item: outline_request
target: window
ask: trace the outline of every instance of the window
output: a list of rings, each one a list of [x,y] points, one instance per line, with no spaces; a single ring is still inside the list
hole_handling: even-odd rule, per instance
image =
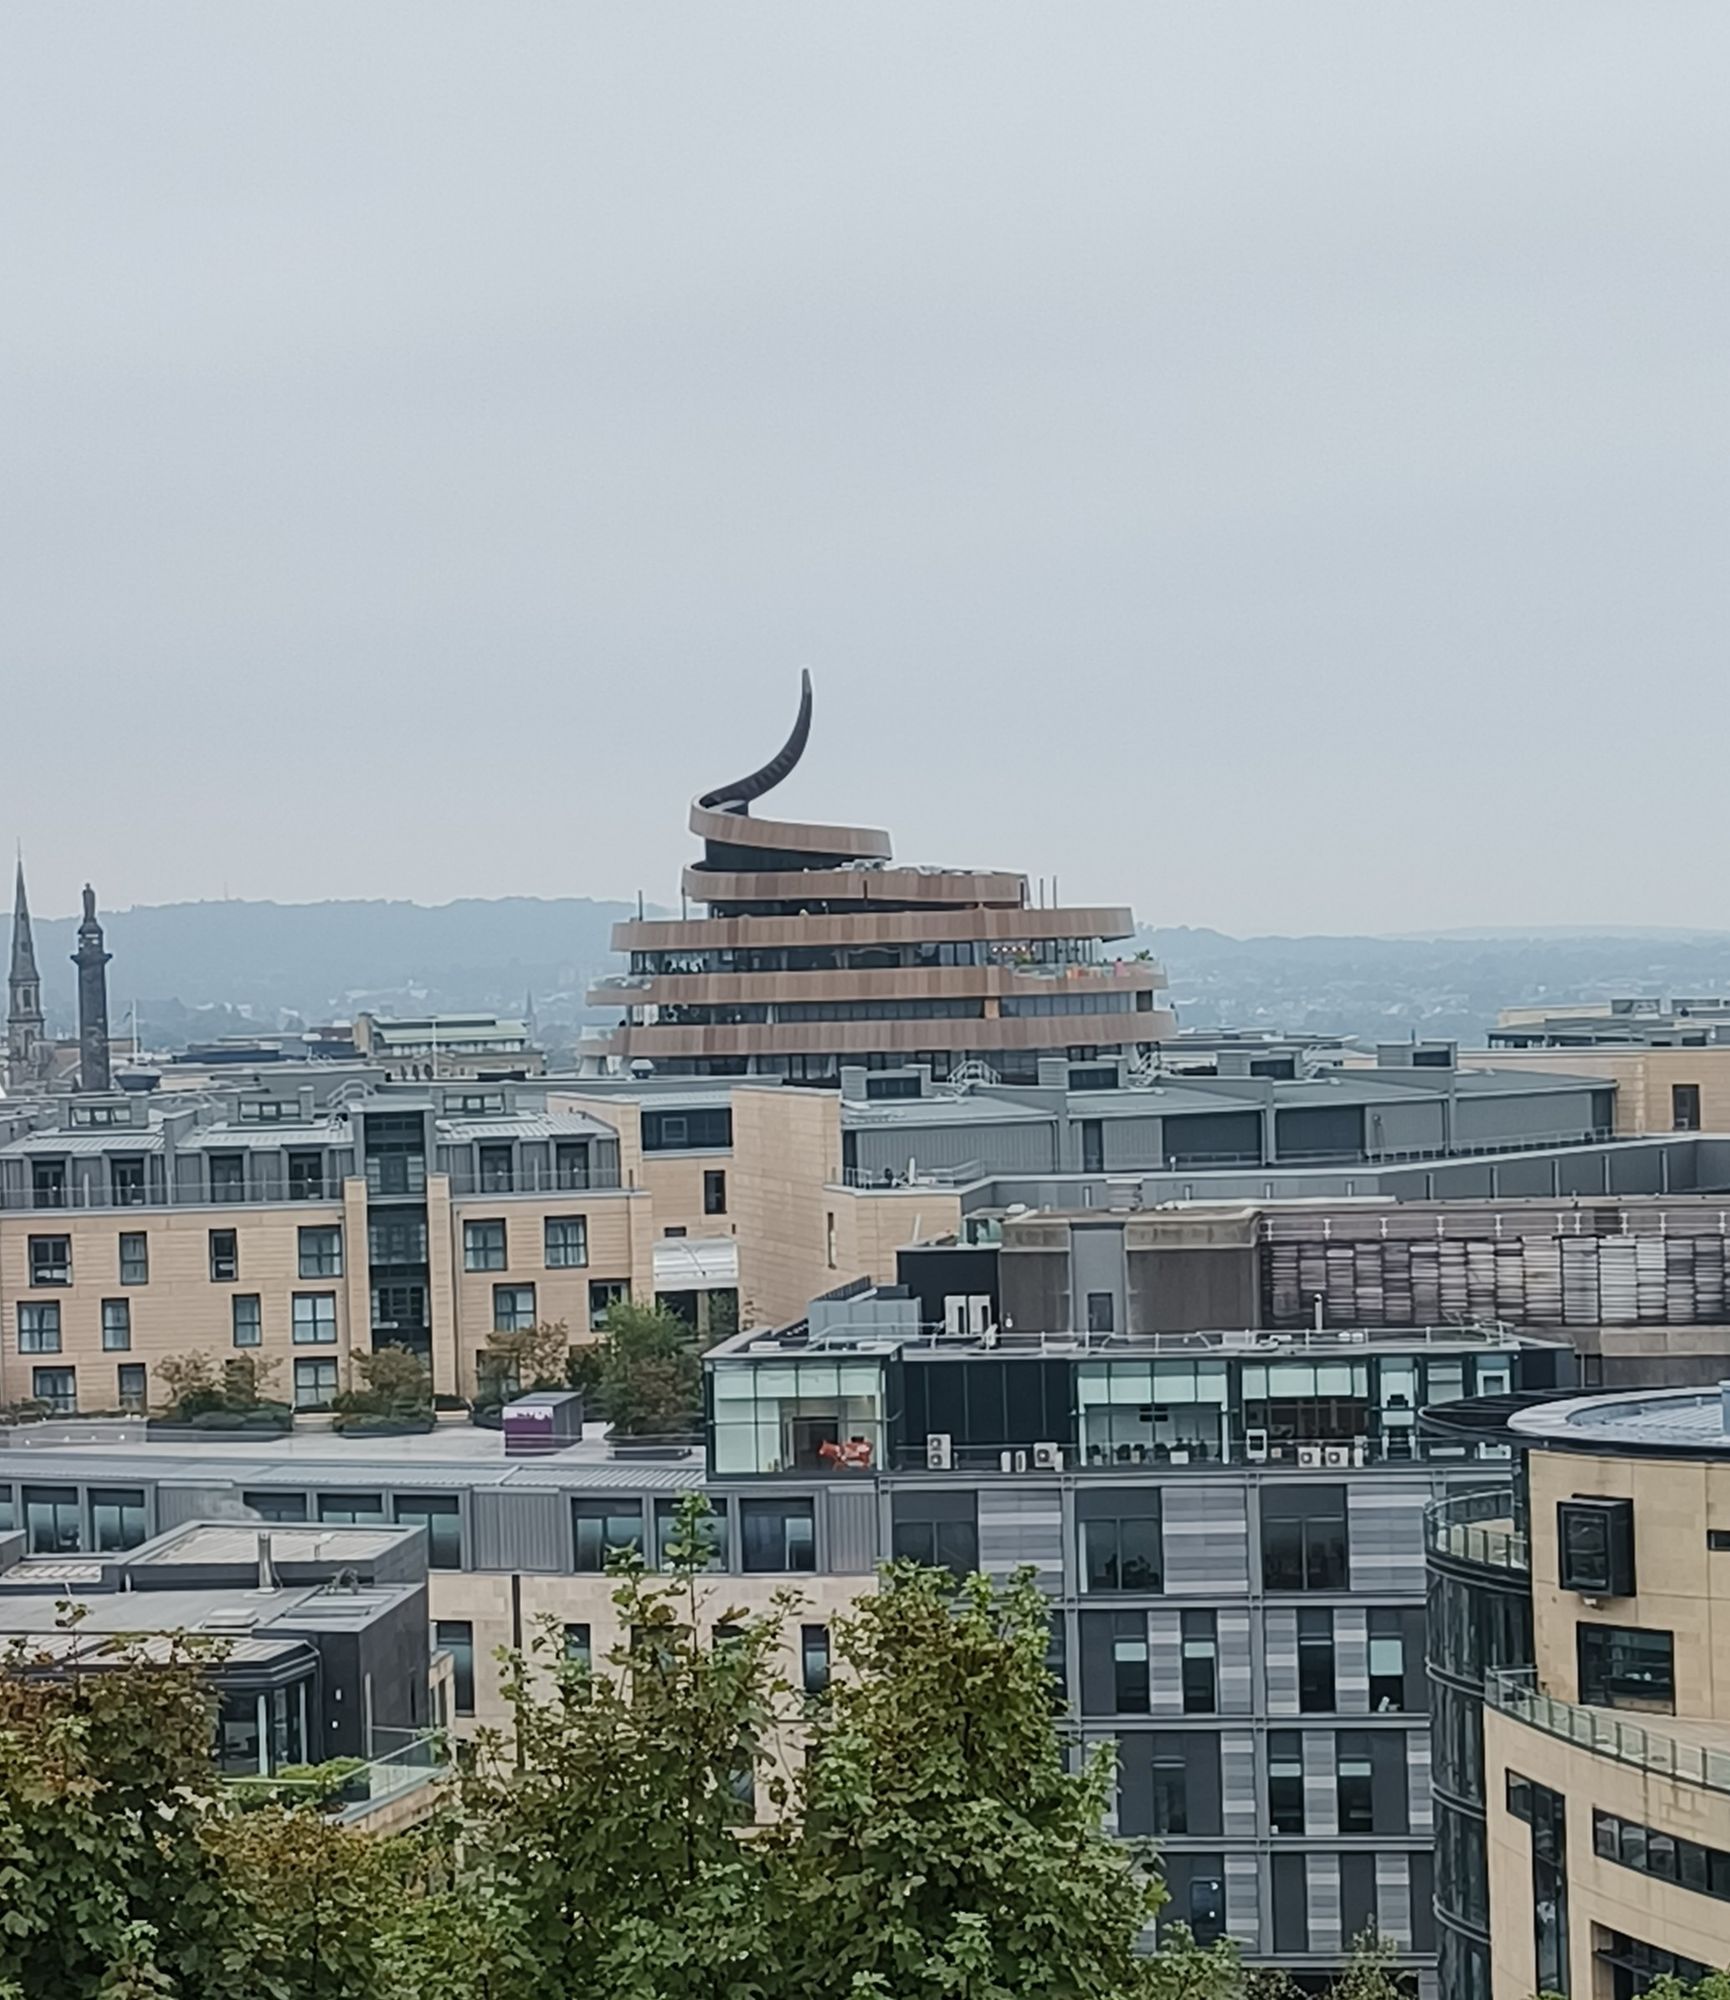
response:
[[[32,1399],[46,1405],[55,1414],[69,1416],[76,1414],[76,1370],[70,1367],[36,1367],[32,1373]]]
[[[1185,1713],[1202,1714],[1216,1712],[1218,1705],[1217,1664],[1217,1620],[1214,1611],[1184,1611],[1181,1628],[1183,1709]]]
[[[732,1145],[732,1114],[730,1108],[719,1107],[710,1109],[693,1109],[683,1113],[645,1111],[642,1118],[642,1143],[645,1151],[716,1148],[726,1148]]]
[[[33,1555],[49,1555],[78,1552],[80,1548],[80,1523],[76,1488],[69,1486],[26,1486],[23,1490],[23,1513],[28,1552]]]
[[[1114,1301],[1111,1292],[1088,1292],[1086,1299],[1087,1331],[1091,1333],[1109,1333],[1114,1331]]]
[[[1185,1906],[1190,1933],[1196,1944],[1205,1947],[1219,1942],[1225,1936],[1225,1901],[1223,1872],[1191,1874]],[[1199,1856],[1190,1858],[1192,1869],[1196,1868]]]
[[[148,1254],[148,1238],[143,1232],[122,1232],[119,1237],[119,1283],[130,1286],[147,1284],[149,1275]]]
[[[1595,1597],[1627,1597],[1636,1594],[1633,1503],[1627,1498],[1577,1497],[1557,1503],[1559,1581],[1563,1589]]]
[[[243,1506],[267,1523],[293,1524],[304,1523],[308,1518],[308,1506],[305,1494],[267,1489],[242,1492]],[[316,1367],[319,1363],[301,1364]]]
[[[825,1244],[827,1269],[838,1269],[836,1218],[832,1211],[826,1213]]]
[[[468,1621],[435,1621],[434,1640],[436,1649],[449,1653],[453,1662],[453,1686],[455,1711],[460,1716],[473,1716],[475,1712],[475,1659],[473,1625]]]
[[[477,1272],[506,1270],[508,1261],[506,1225],[502,1218],[464,1222],[464,1264],[466,1270]]]
[[[1563,1796],[1510,1770],[1507,1775],[1507,1810],[1530,1826],[1536,1984],[1538,1991],[1566,1996],[1569,1991],[1569,1960],[1566,1837],[1566,1803]]]
[[[1380,1830],[1375,1825],[1373,1769],[1368,1738],[1363,1732],[1340,1732],[1335,1739],[1337,1820],[1340,1834],[1360,1834]],[[1398,1746],[1403,1757],[1403,1740]]]
[[[144,1159],[139,1156],[114,1156],[108,1161],[112,1202],[117,1206],[142,1206],[146,1200],[146,1172]]]
[[[1701,1090],[1699,1084],[1672,1084],[1671,1091],[1672,1129],[1678,1131],[1698,1131],[1701,1127]]]
[[[239,1106],[240,1122],[245,1123],[263,1124],[286,1122],[291,1113],[298,1108],[282,1100],[271,1099],[245,1100]]]
[[[462,1568],[463,1542],[460,1500],[456,1495],[397,1495],[393,1503],[394,1518],[399,1524],[420,1526],[426,1532],[429,1568],[458,1571]]]
[[[1270,1591],[1342,1591],[1350,1587],[1344,1487],[1281,1484],[1263,1488],[1261,1505],[1262,1552],[1264,1588]]]
[[[239,1269],[237,1232],[231,1229],[214,1229],[209,1232],[208,1244],[210,1277],[212,1282],[231,1282],[238,1279]]]
[[[236,1294],[231,1297],[232,1343],[235,1347],[255,1347],[262,1344],[262,1325],[261,1302],[259,1295],[244,1295]]]
[[[1336,1708],[1334,1640],[1331,1611],[1304,1609],[1297,1613],[1298,1680],[1299,1710],[1306,1713],[1333,1713]]]
[[[742,1568],[748,1573],[807,1572],[815,1571],[814,1509],[811,1499],[779,1500],[746,1500],[740,1502],[741,1522]]]
[[[709,1553],[705,1567],[711,1570],[725,1570],[728,1566],[727,1514],[723,1506],[698,1517],[695,1530],[698,1541]],[[657,1567],[670,1567],[670,1552],[678,1533],[678,1501],[656,1500],[654,1510],[656,1557]]]
[[[643,1550],[643,1515],[640,1502],[575,1499],[572,1504],[575,1541],[575,1571],[584,1574],[604,1574],[609,1552],[618,1549]]]
[[[1675,1713],[1673,1634],[1667,1631],[1582,1623],[1577,1628],[1579,1699],[1583,1705],[1618,1707]]]
[[[294,1366],[294,1401],[296,1409],[323,1409],[338,1392],[338,1369],[335,1359],[296,1359]]]
[[[1157,1592],[1163,1583],[1162,1532],[1158,1490],[1140,1494],[1082,1494],[1083,1588],[1090,1592],[1123,1591]]]
[[[585,1190],[590,1184],[590,1148],[588,1142],[568,1142],[554,1142],[554,1185],[561,1190]]]
[[[147,1536],[144,1492],[139,1489],[91,1489],[89,1496],[93,1548],[99,1552],[122,1551],[138,1547]]]
[[[38,1161],[32,1161],[32,1206],[39,1209],[64,1207],[66,1202],[66,1166],[64,1161]]]
[[[1368,1659],[1370,1708],[1375,1712],[1403,1711],[1408,1705],[1406,1697],[1406,1633],[1401,1611],[1389,1608],[1372,1608],[1368,1614]],[[1415,1649],[1415,1658],[1421,1658],[1421,1645]],[[1412,1706],[1421,1706],[1421,1700]]]
[[[292,1300],[292,1338],[295,1345],[334,1344],[337,1338],[336,1301],[334,1292],[294,1293]]]
[[[122,1363],[117,1366],[117,1407],[131,1413],[144,1414],[148,1407],[147,1367],[142,1363]]]
[[[613,1304],[627,1301],[629,1294],[629,1285],[627,1280],[591,1280],[589,1286],[589,1321],[591,1331],[605,1331],[609,1311]]]
[[[411,1215],[398,1216],[387,1213],[369,1220],[368,1228],[370,1261],[373,1266],[422,1265],[427,1261],[426,1225],[424,1219]]]
[[[101,1304],[101,1338],[103,1351],[129,1351],[131,1346],[130,1301],[124,1298],[103,1300]]]
[[[1305,1831],[1302,1738],[1297,1732],[1277,1731],[1268,1735],[1268,1808],[1270,1828],[1273,1833],[1302,1835]]]
[[[1144,1622],[1139,1631],[1116,1636],[1113,1640],[1113,1708],[1115,1713],[1142,1714],[1150,1712],[1150,1685],[1149,1648]]]
[[[534,1286],[495,1285],[493,1289],[494,1315],[494,1331],[507,1332],[532,1330],[536,1324],[536,1298]]]
[[[1181,1736],[1162,1734],[1153,1738],[1151,1764],[1151,1833],[1156,1836],[1183,1835],[1189,1831],[1188,1776],[1185,1739]]]
[[[339,1525],[382,1524],[386,1518],[381,1494],[377,1492],[332,1491],[317,1495],[317,1517],[320,1522]]]
[[[479,1186],[483,1192],[510,1192],[513,1185],[513,1150],[510,1143],[478,1146]]]
[[[1730,1851],[1714,1848],[1624,1819],[1597,1809],[1593,1814],[1594,1849],[1601,1858],[1720,1900],[1730,1901]]]
[[[547,1269],[581,1268],[587,1264],[586,1218],[581,1216],[547,1217],[544,1227],[544,1256]]]
[[[68,1285],[72,1282],[70,1236],[53,1235],[49,1236],[31,1236],[28,1240],[29,1283],[33,1287]]]
[[[224,1203],[245,1201],[245,1157],[241,1154],[212,1154],[209,1161],[211,1197],[213,1202]]]
[[[947,1493],[896,1495],[892,1503],[892,1550],[895,1561],[912,1561],[923,1567],[947,1569],[958,1582],[977,1571],[979,1564],[976,1496],[971,1493],[951,1492]]]
[[[727,1211],[727,1193],[726,1174],[724,1170],[705,1170],[703,1174],[703,1212],[707,1215],[724,1215]]]
[[[567,1661],[587,1669],[592,1669],[592,1643],[591,1626],[587,1623],[566,1623],[564,1627],[564,1656]]]
[[[320,1152],[290,1152],[287,1157],[288,1194],[291,1201],[322,1200],[325,1194],[324,1160]]]
[[[801,1671],[803,1692],[809,1697],[817,1697],[826,1692],[830,1681],[831,1659],[830,1637],[828,1627],[822,1624],[806,1624],[801,1626]]]
[[[49,1302],[20,1302],[17,1308],[18,1345],[20,1354],[36,1353],[55,1354],[61,1352],[61,1311],[59,1301]]]
[[[680,1225],[668,1225],[662,1232],[664,1239],[684,1239],[688,1234],[687,1227]]]
[[[343,1275],[342,1235],[339,1227],[302,1227],[299,1231],[299,1258],[298,1273],[301,1278],[334,1278]]]

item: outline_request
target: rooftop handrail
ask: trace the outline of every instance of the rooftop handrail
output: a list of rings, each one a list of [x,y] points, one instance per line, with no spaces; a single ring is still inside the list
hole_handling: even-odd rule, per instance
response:
[[[334,1760],[336,1769],[328,1771],[317,1764],[280,1775],[230,1774],[225,1781],[232,1792],[294,1802],[329,1803],[338,1819],[360,1819],[376,1805],[438,1779],[449,1766],[449,1742],[443,1731],[376,1726],[370,1731],[375,1753],[362,1761]]]
[[[1433,1553],[1516,1573],[1530,1574],[1530,1550],[1528,1537],[1515,1523],[1515,1496],[1510,1484],[1489,1489],[1445,1496],[1430,1503],[1425,1512],[1426,1547]]]
[[[1676,1781],[1730,1795],[1730,1752],[1680,1738],[1658,1725],[1625,1721],[1616,1711],[1582,1705],[1544,1692],[1537,1686],[1535,1668],[1493,1669],[1486,1676],[1487,1705],[1532,1728],[1580,1746],[1597,1755]]]

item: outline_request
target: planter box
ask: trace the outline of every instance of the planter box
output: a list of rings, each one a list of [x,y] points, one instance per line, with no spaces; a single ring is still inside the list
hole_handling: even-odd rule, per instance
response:
[[[640,1440],[608,1437],[608,1455],[613,1459],[643,1462],[652,1461],[676,1461],[690,1458],[697,1448],[696,1442],[648,1439]]]
[[[146,1427],[146,1435],[149,1442],[190,1443],[267,1443],[290,1434],[297,1426],[292,1422],[285,1426],[237,1426],[217,1428],[192,1426],[170,1419],[150,1419]]]
[[[361,1443],[373,1438],[425,1435],[437,1428],[434,1420],[430,1417],[424,1421],[402,1420],[368,1420],[351,1428],[339,1428],[333,1424],[332,1428],[335,1435],[344,1440]]]

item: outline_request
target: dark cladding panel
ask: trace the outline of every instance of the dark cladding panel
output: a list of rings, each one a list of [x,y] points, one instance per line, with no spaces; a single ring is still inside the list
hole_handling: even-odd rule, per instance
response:
[[[1261,1323],[1257,1250],[1252,1246],[1220,1248],[1130,1250],[1129,1257],[1129,1332],[1185,1332],[1256,1327]]]

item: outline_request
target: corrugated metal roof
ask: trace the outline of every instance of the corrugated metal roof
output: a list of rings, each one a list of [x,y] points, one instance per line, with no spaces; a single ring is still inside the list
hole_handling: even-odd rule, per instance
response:
[[[517,1115],[486,1117],[440,1117],[437,1122],[439,1138],[448,1142],[556,1138],[567,1137],[610,1138],[616,1136],[614,1129],[593,1118],[577,1113],[522,1113]]]
[[[109,1153],[125,1155],[160,1152],[164,1143],[160,1128],[114,1127],[91,1131],[55,1131],[29,1134],[12,1142],[2,1150],[12,1153],[57,1155],[100,1155]]]

